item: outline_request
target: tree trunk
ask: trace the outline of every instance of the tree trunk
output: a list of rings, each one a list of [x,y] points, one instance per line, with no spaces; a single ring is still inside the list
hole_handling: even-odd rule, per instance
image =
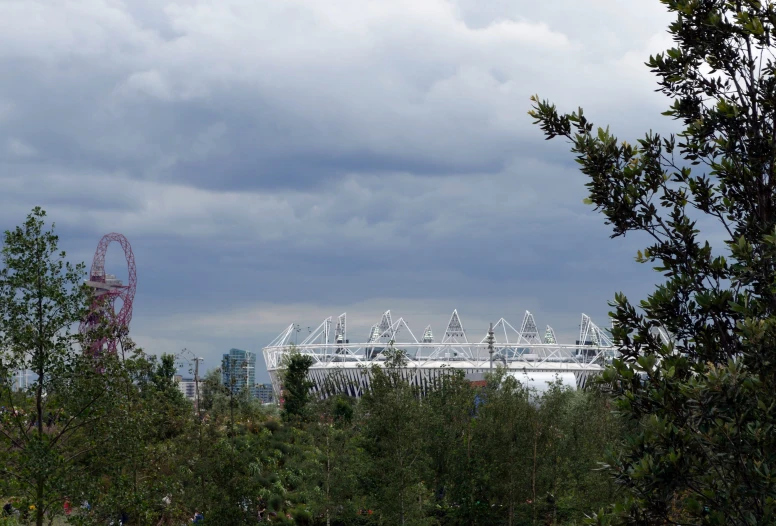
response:
[[[326,525],[330,526],[330,458],[331,454],[329,446],[329,433],[331,429],[329,425],[327,430],[326,439],[327,462],[326,469]]]
[[[535,526],[536,522],[536,481],[537,459],[537,452],[538,432],[534,432],[533,451],[533,456],[532,479],[532,496],[533,518],[533,522],[534,526]]]
[[[400,516],[401,524],[404,526],[405,522],[405,518],[404,499],[405,482],[403,474],[404,470],[403,469],[403,462],[400,460],[399,464],[401,468],[401,472],[400,481],[402,485],[400,489]]]
[[[45,351],[44,334],[45,330],[43,300],[43,290],[41,262],[38,262],[38,284],[37,320],[38,324],[37,331],[38,343],[36,351],[37,356],[36,371],[38,375],[38,382],[36,390],[36,409],[37,415],[36,423],[38,438],[42,447],[44,438],[43,433],[43,385],[45,369]],[[38,472],[37,477],[36,500],[36,526],[43,526],[44,516],[44,502],[45,474]]]
[[[553,497],[552,501],[553,509],[553,526],[557,523],[557,501],[558,489],[557,484],[558,480],[557,455],[556,460],[555,472],[553,475]]]
[[[400,491],[400,520],[402,525],[406,524],[405,523],[404,506],[404,492],[403,487]]]
[[[44,510],[43,506],[44,490],[44,481],[41,474],[39,476],[36,494],[36,503],[37,503],[35,512],[36,514],[36,526],[43,526],[44,520]]]

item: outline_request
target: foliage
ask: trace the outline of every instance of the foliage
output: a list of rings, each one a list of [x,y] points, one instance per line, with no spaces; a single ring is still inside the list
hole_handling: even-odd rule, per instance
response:
[[[164,498],[181,491],[181,478],[179,472],[179,459],[170,453],[169,446],[186,433],[192,433],[192,407],[173,383],[174,369],[170,368],[175,359],[170,355],[162,355],[161,359],[147,356],[125,340],[124,344],[130,352],[121,363],[123,375],[120,382],[114,382],[113,388],[119,393],[121,402],[94,432],[107,438],[97,454],[89,457],[82,462],[82,467],[90,476],[87,483],[82,486],[80,496],[91,504],[89,516],[80,518],[81,524],[94,524],[117,519],[123,515],[133,522],[142,524],[158,521],[159,515],[182,518],[183,512],[174,506],[164,504]]]
[[[207,520],[217,524],[245,524],[259,515],[271,523],[354,525],[403,524],[505,524],[542,523],[573,524],[612,499],[612,484],[594,468],[603,457],[607,442],[619,432],[608,407],[608,400],[597,392],[574,392],[557,386],[544,394],[532,393],[500,371],[484,390],[475,388],[458,373],[445,378],[424,398],[400,375],[401,353],[386,352],[385,366],[367,370],[372,387],[360,401],[340,395],[307,402],[306,419],[280,420],[246,400],[239,400],[233,409],[216,399],[207,414],[201,472],[205,481],[205,499],[197,497],[195,509],[204,509]]]
[[[202,386],[201,401],[203,410],[208,410],[212,409],[215,400],[219,393],[225,392],[222,383],[221,369],[219,368],[207,372],[202,380]]]
[[[283,378],[283,415],[286,420],[300,419],[305,417],[305,412],[309,399],[309,392],[312,384],[307,377],[307,373],[313,362],[312,356],[304,355],[297,352],[291,352],[289,356]]]
[[[402,379],[401,372],[406,360],[402,351],[390,349],[382,353],[386,356],[385,368],[374,364],[371,369],[371,389],[363,396],[362,409],[364,413],[361,443],[369,459],[367,477],[370,503],[378,513],[380,523],[401,525],[410,524],[425,524],[425,508],[432,494],[432,490],[424,481],[430,478],[428,459],[423,447],[423,429],[419,424],[426,414],[425,405],[418,403],[418,389]]]
[[[70,267],[61,262],[54,234],[42,232],[43,211],[35,210],[24,227],[6,239],[0,286],[1,325],[0,426],[2,473],[0,484],[1,504],[13,507],[8,517],[0,510],[0,524],[52,521],[88,526],[124,522],[134,525],[180,525],[202,512],[206,524],[233,525],[262,523],[312,525],[519,524],[529,522],[577,523],[583,516],[612,498],[607,480],[592,470],[617,428],[612,425],[606,399],[593,392],[573,392],[556,387],[543,395],[527,390],[501,370],[482,388],[474,388],[460,373],[450,372],[436,381],[424,395],[405,377],[406,353],[389,345],[378,364],[362,372],[371,375],[371,389],[359,400],[331,392],[322,400],[309,391],[310,358],[293,353],[283,380],[285,402],[282,413],[222,384],[219,370],[206,373],[199,412],[184,398],[175,384],[175,357],[146,355],[123,333],[117,354],[80,353],[77,338],[66,331],[82,317],[89,299],[79,285],[82,266]],[[30,389],[14,391],[10,372],[25,365],[44,367]],[[41,311],[33,300],[44,296],[43,325],[34,323]],[[553,505],[541,499],[552,493]]]
[[[314,447],[307,470],[312,480],[306,486],[312,490],[305,497],[310,506],[313,516],[329,524],[358,524],[360,511],[366,508],[365,498],[362,494],[360,484],[364,478],[368,464],[363,447],[358,444],[359,428],[354,408],[355,400],[340,395],[318,402],[312,411],[317,417],[305,429],[311,436],[311,443]]]
[[[606,129],[595,129],[581,111],[560,115],[551,103],[534,98],[533,116],[548,138],[559,136],[569,139],[582,171],[588,178],[589,202],[604,214],[616,237],[635,231],[646,234],[652,244],[637,254],[637,261],[652,265],[666,280],[636,308],[621,294],[614,296],[615,335],[623,354],[606,376],[617,397],[617,409],[633,431],[611,459],[609,469],[616,481],[627,490],[627,497],[606,516],[597,517],[601,523],[761,524],[773,522],[776,500],[776,435],[772,432],[776,399],[772,386],[776,371],[773,349],[776,338],[776,290],[773,279],[776,262],[776,72],[772,45],[776,8],[770,0],[660,0],[677,18],[668,28],[676,46],[649,59],[647,64],[658,77],[659,90],[674,100],[666,114],[684,126],[680,134],[665,138],[651,131],[633,145],[619,140]],[[655,333],[660,328],[673,336],[672,343],[664,343]]]
[[[69,329],[86,315],[89,298],[81,283],[85,265],[65,263],[65,253],[58,250],[58,237],[51,231],[44,231],[45,212],[37,207],[28,216],[23,226],[5,232],[0,275],[0,392],[4,405],[0,415],[1,464],[4,468],[0,492],[19,496],[26,507],[34,505],[35,523],[41,526],[45,516],[58,513],[66,481],[79,477],[77,460],[100,446],[100,439],[89,433],[113,408],[116,401],[109,386],[120,370],[114,357],[86,357],[78,352],[78,338]],[[25,393],[14,392],[12,374],[21,370],[31,370],[36,376]]]

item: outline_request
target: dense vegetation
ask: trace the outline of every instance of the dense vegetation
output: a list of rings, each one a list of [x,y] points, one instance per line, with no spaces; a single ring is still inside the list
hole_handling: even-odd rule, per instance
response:
[[[77,279],[83,268],[66,265],[53,231],[44,231],[44,212],[36,208],[22,227],[6,234],[2,253],[5,265],[0,278],[0,310],[3,326],[0,354],[0,498],[11,507],[0,518],[1,523],[66,521],[76,524],[184,524],[198,512],[207,524],[232,525],[262,522],[277,524],[572,524],[613,498],[611,480],[594,470],[607,445],[619,432],[605,397],[595,391],[575,393],[556,384],[544,394],[529,391],[498,370],[484,387],[476,387],[453,373],[424,398],[397,374],[404,357],[400,350],[390,352],[386,368],[373,368],[372,390],[360,401],[339,396],[322,401],[309,398],[306,376],[310,358],[293,353],[287,367],[284,410],[263,407],[243,393],[236,393],[221,384],[217,370],[207,375],[198,409],[183,397],[174,382],[175,356],[151,357],[136,349],[126,334],[121,335],[120,353],[79,352],[79,343],[88,348],[89,339],[68,330],[83,315],[90,298]],[[22,367],[39,373],[25,391],[14,390],[12,372]]]
[[[123,332],[118,354],[98,352],[89,342],[104,338],[109,327],[98,327],[95,334],[73,334],[69,329],[83,317],[92,298],[80,282],[83,267],[66,264],[54,232],[45,230],[45,212],[35,208],[23,226],[5,234],[0,275],[0,401],[0,494],[9,506],[2,521],[45,523],[58,518],[77,524],[182,524],[199,512],[209,524],[253,524],[259,521],[280,524],[472,524],[579,523],[586,513],[613,500],[611,481],[593,468],[605,453],[604,448],[619,432],[605,397],[595,391],[575,392],[554,384],[546,393],[533,393],[498,369],[485,386],[477,387],[453,373],[424,398],[397,373],[405,360],[402,350],[389,350],[385,368],[372,368],[372,390],[359,401],[342,397],[316,401],[308,395],[309,357],[292,353],[286,369],[283,411],[269,409],[221,384],[217,370],[207,375],[198,408],[184,399],[174,382],[175,356],[150,357],[136,348]],[[13,372],[20,369],[36,371],[36,378],[26,390],[13,389]]]
[[[164,356],[160,362],[137,353],[122,364],[132,376],[128,391],[116,393],[113,411],[88,432],[74,432],[66,454],[92,442],[100,446],[74,460],[70,472],[82,474],[46,487],[46,516],[63,513],[65,499],[73,504],[70,521],[79,524],[104,524],[123,516],[132,524],[181,524],[200,510],[208,524],[255,524],[259,516],[273,524],[579,524],[584,516],[613,499],[611,481],[594,469],[617,430],[604,397],[594,392],[581,393],[555,386],[540,397],[498,371],[486,387],[474,388],[465,380],[452,374],[431,396],[421,400],[413,388],[388,370],[375,370],[375,389],[361,401],[341,397],[307,403],[299,414],[279,413],[277,409],[263,407],[243,394],[233,395],[211,374],[203,396],[202,420],[174,387],[172,357]],[[37,502],[35,492],[9,478],[0,485],[2,494],[16,496],[15,506],[24,511]],[[16,409],[34,413],[33,399],[16,395]]]

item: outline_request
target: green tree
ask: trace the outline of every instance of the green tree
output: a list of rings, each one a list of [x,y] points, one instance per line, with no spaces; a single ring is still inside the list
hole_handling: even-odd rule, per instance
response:
[[[530,403],[531,392],[502,369],[488,377],[488,384],[483,393],[483,401],[478,410],[474,439],[477,447],[477,462],[485,467],[478,485],[477,500],[481,505],[475,507],[478,524],[525,524],[530,522],[530,503],[533,497],[532,487],[535,452],[536,414],[537,408]]]
[[[423,402],[427,405],[423,420],[415,423],[423,431],[423,440],[433,473],[433,487],[437,506],[436,515],[443,524],[456,524],[467,525],[478,524],[480,512],[475,504],[477,500],[476,490],[484,468],[478,461],[477,445],[474,441],[474,430],[476,423],[476,392],[460,370],[441,377]]]
[[[190,482],[201,478],[205,486],[204,493],[193,483],[184,490],[191,509],[203,511],[207,521],[216,524],[255,524],[258,514],[276,524],[308,524],[311,520],[304,500],[311,485],[317,480],[313,463],[308,460],[316,456],[310,435],[298,426],[285,425],[275,417],[266,413],[260,403],[248,397],[233,396],[227,388],[224,393],[216,393],[213,405],[204,421],[203,452],[190,463],[193,470]]]
[[[403,525],[428,523],[425,509],[429,504],[433,493],[427,482],[429,459],[423,446],[422,423],[427,415],[426,406],[420,403],[418,390],[402,377],[402,370],[407,362],[404,351],[390,348],[382,353],[385,357],[384,367],[374,364],[365,374],[370,374],[370,388],[364,396],[360,405],[362,413],[362,446],[368,456],[367,476],[367,492],[380,524]]]
[[[637,261],[652,264],[666,280],[636,308],[620,293],[614,297],[614,335],[623,352],[605,376],[617,396],[617,410],[634,430],[610,462],[610,471],[629,497],[600,521],[699,524],[759,524],[773,522],[776,493],[776,435],[772,432],[774,421],[776,365],[773,350],[776,339],[776,129],[776,67],[773,42],[776,8],[770,0],[660,0],[677,17],[668,29],[676,46],[649,59],[647,65],[658,77],[659,90],[674,100],[666,114],[681,123],[682,131],[667,138],[651,131],[634,144],[619,140],[607,129],[595,128],[580,111],[560,115],[553,104],[535,98],[531,114],[549,139],[558,136],[569,139],[582,172],[588,177],[589,202],[603,213],[615,237],[640,231],[651,243],[637,254]],[[659,338],[658,329],[672,335],[671,343]]]
[[[536,415],[532,420],[534,449],[532,453],[532,519],[540,523],[563,524],[581,520],[587,515],[614,500],[614,485],[608,476],[599,470],[599,462],[605,458],[609,444],[616,442],[621,435],[607,397],[595,389],[576,391],[555,382],[539,397]]]
[[[185,520],[188,514],[181,495],[185,485],[196,486],[186,467],[197,442],[188,440],[194,433],[194,409],[173,383],[174,359],[171,355],[148,356],[125,340],[125,357],[121,362],[122,375],[113,380],[111,387],[120,397],[120,402],[91,432],[105,438],[100,448],[80,464],[88,476],[80,488],[82,497],[91,504],[90,515],[78,517],[82,524],[104,524],[125,514],[133,524],[158,524],[161,518]]]
[[[310,390],[312,383],[307,376],[309,369],[313,364],[313,360],[311,356],[301,354],[297,352],[292,352],[289,356],[283,375],[283,415],[286,420],[301,419],[305,417],[306,408],[310,398]]]
[[[216,399],[219,395],[225,393],[222,381],[221,368],[207,371],[202,380],[202,385],[201,402],[203,410],[208,411],[212,409]]]
[[[83,456],[99,447],[99,438],[88,433],[108,413],[116,402],[108,385],[121,369],[114,356],[86,357],[80,353],[77,336],[70,329],[86,315],[90,298],[82,283],[85,268],[83,264],[73,265],[65,261],[65,253],[58,250],[58,238],[52,230],[44,230],[45,211],[36,207],[28,216],[24,225],[5,232],[0,273],[0,396],[7,408],[0,422],[0,439],[3,443],[0,459],[3,471],[0,493],[22,496],[27,504],[34,506],[35,524],[42,525],[46,515],[55,515],[61,511],[68,484],[78,476],[78,462]],[[25,392],[13,392],[12,372],[30,369],[34,378]]]
[[[310,437],[311,452],[305,469],[306,475],[301,500],[307,502],[318,521],[328,526],[332,524],[358,524],[358,512],[366,507],[364,496],[359,487],[360,474],[365,473],[366,461],[363,449],[357,443],[359,420],[355,417],[354,406],[356,402],[342,395],[336,395],[313,405],[311,409],[315,416],[305,428]]]

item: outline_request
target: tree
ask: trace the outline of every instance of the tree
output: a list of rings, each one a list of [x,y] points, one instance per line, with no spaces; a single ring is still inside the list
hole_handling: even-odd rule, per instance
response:
[[[319,523],[328,525],[359,524],[359,511],[366,508],[364,496],[360,491],[359,482],[365,471],[363,448],[359,447],[355,439],[358,435],[358,419],[354,418],[354,405],[356,401],[340,394],[317,402],[309,408],[314,416],[304,427],[309,441],[309,449],[300,455],[303,460],[300,467],[305,474],[303,483],[297,491],[300,499],[305,503]]]
[[[647,65],[658,78],[659,90],[674,101],[665,114],[680,122],[682,132],[665,138],[651,131],[634,144],[619,140],[607,129],[595,128],[581,111],[560,115],[553,104],[535,97],[530,113],[548,138],[567,137],[583,173],[588,177],[589,203],[603,213],[616,238],[637,231],[651,241],[637,254],[637,261],[651,264],[666,280],[636,308],[622,293],[614,296],[614,335],[622,353],[604,378],[615,392],[617,409],[633,430],[608,467],[617,482],[627,489],[627,498],[599,521],[651,523],[716,524],[749,524],[773,522],[776,493],[776,437],[774,433],[776,313],[776,66],[773,42],[776,8],[771,0],[660,0],[677,18],[668,28],[676,47],[649,58]],[[660,337],[658,331],[672,336],[669,342]]]
[[[370,374],[370,388],[363,397],[360,408],[363,416],[361,437],[368,460],[367,474],[368,492],[380,524],[408,525],[429,523],[425,516],[425,507],[431,499],[432,491],[426,484],[429,460],[422,442],[423,437],[422,424],[426,419],[426,407],[419,402],[418,388],[409,384],[402,376],[402,369],[407,365],[406,353],[391,346],[382,353],[385,358],[384,367],[374,364],[366,374]]]
[[[621,435],[607,397],[597,389],[575,391],[557,382],[552,382],[538,400],[538,410],[531,421],[533,434],[532,471],[532,513],[534,521],[540,523],[564,524],[581,519],[591,511],[611,502],[614,496],[612,480],[599,470],[599,462],[604,459],[609,444],[617,441]]]
[[[309,391],[313,384],[307,377],[308,372],[313,363],[312,357],[308,355],[304,355],[297,352],[292,352],[289,356],[283,376],[283,416],[287,420],[304,418],[306,407],[310,398]]]
[[[438,379],[424,400],[426,411],[422,414],[423,420],[415,423],[424,433],[424,443],[434,477],[435,501],[440,509],[440,522],[444,524],[476,525],[488,522],[476,505],[478,498],[476,490],[486,468],[478,460],[478,444],[474,442],[476,409],[476,392],[461,370],[454,370]]]
[[[0,271],[0,395],[6,408],[0,422],[0,439],[4,445],[0,457],[3,473],[0,492],[10,491],[9,495],[20,495],[34,510],[36,525],[42,525],[45,516],[60,512],[68,484],[78,477],[78,462],[83,456],[99,447],[99,438],[87,432],[110,411],[114,399],[108,386],[117,371],[117,361],[113,356],[86,357],[79,352],[77,335],[70,333],[71,327],[85,317],[89,303],[89,295],[81,283],[85,268],[83,264],[74,265],[65,262],[65,253],[58,250],[58,238],[52,231],[44,231],[45,211],[36,207],[28,216],[23,226],[5,232],[1,254],[3,267]],[[34,379],[26,391],[14,393],[12,372],[28,370],[33,373]]]
[[[312,456],[310,437],[299,428],[282,424],[267,413],[261,404],[247,395],[247,391],[235,394],[233,390],[219,384],[215,375],[208,374],[212,379],[211,406],[203,423],[203,439],[200,452],[192,454],[187,463],[192,468],[188,487],[184,488],[185,498],[193,508],[204,512],[207,521],[216,524],[255,524],[258,515],[276,524],[306,524],[306,510],[299,508],[299,491],[310,477],[305,459]],[[191,435],[176,446],[185,448],[185,442],[196,445],[196,439]],[[205,484],[201,490],[198,484]]]
[[[202,381],[202,387],[201,402],[203,410],[208,411],[212,409],[215,401],[219,394],[223,394],[225,389],[222,382],[221,368],[207,371]]]
[[[478,508],[479,524],[501,523],[510,525],[530,522],[527,507],[523,504],[532,502],[532,476],[535,465],[535,428],[537,408],[530,403],[531,391],[501,369],[488,377],[488,383],[483,395],[484,401],[478,409],[475,439],[479,463],[487,467],[482,476],[478,500],[486,505]]]
[[[120,402],[90,431],[94,435],[107,438],[98,450],[80,463],[87,476],[79,488],[83,500],[89,501],[91,510],[88,517],[78,517],[85,523],[105,524],[124,515],[134,524],[159,524],[161,517],[167,520],[176,519],[180,522],[190,516],[180,496],[184,485],[188,484],[197,489],[188,468],[197,444],[191,437],[194,433],[193,408],[174,384],[174,356],[163,354],[160,360],[137,349],[125,338],[123,344],[125,352],[121,364],[122,375],[113,379],[111,387]]]

